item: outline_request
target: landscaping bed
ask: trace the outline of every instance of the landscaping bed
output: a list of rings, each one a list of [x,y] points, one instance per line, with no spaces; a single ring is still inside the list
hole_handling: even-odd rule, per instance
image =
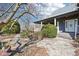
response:
[[[77,42],[78,41],[74,41],[74,43],[72,45],[76,48],[74,52],[75,52],[75,56],[79,56],[79,41]]]
[[[27,48],[26,46],[26,49],[23,49],[25,50],[21,53],[17,53],[16,55],[21,56],[47,56],[48,55],[47,50],[47,49],[43,47],[38,47],[35,45],[31,45],[31,46]]]

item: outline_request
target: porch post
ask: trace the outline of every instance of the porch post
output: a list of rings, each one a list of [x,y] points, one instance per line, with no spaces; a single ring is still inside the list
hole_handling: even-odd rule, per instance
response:
[[[56,21],[56,18],[54,18],[54,24],[57,28],[57,33],[59,33],[59,21]]]
[[[57,21],[57,33],[59,33],[59,21]]]
[[[43,26],[41,21],[41,28],[42,30],[42,26]]]
[[[74,24],[75,26],[75,37],[74,37],[76,40],[77,36],[77,27],[78,23],[77,25],[77,19],[76,19]]]
[[[56,18],[54,18],[54,24],[56,27]]]

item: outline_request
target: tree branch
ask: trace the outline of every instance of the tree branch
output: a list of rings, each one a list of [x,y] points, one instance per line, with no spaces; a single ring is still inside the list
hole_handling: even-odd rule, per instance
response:
[[[21,4],[17,3],[13,11],[15,11],[11,14],[10,14],[6,20],[11,20],[16,13],[19,8]],[[14,22],[11,26],[10,28],[16,23]],[[2,31],[3,31],[3,30],[2,29]]]
[[[0,16],[1,18],[4,14],[5,16],[5,12],[6,13],[12,8],[14,4],[13,4],[1,15]]]
[[[9,29],[10,30],[13,26],[15,24],[15,20],[16,21],[20,18],[26,14],[28,14],[36,18],[38,18],[36,16],[31,13],[30,12],[28,7],[28,9],[29,10],[24,12],[14,19],[14,21]],[[16,4],[16,5],[13,11],[15,11],[11,14],[10,15],[9,17],[8,20],[12,19],[14,15],[15,15],[17,11],[20,7],[22,4],[18,4],[20,3]]]
[[[14,11],[14,12],[10,14],[6,20],[9,20],[13,18],[20,6],[20,5],[21,4],[17,3],[13,11]]]
[[[34,18],[35,16],[34,15],[28,12],[26,12],[22,13],[18,18],[17,16],[9,29],[10,30],[13,26],[15,24],[15,20],[16,21],[20,18],[27,13],[33,16]]]

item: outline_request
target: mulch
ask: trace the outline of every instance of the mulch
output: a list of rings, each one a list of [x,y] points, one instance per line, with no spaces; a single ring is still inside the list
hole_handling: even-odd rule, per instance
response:
[[[22,56],[48,56],[47,49],[43,47],[38,47],[34,45],[35,46],[32,46],[27,49],[25,49],[23,53],[19,53],[15,55]]]
[[[0,50],[0,56],[8,56],[10,54],[5,51]]]
[[[79,49],[78,47],[75,51],[75,56],[79,56]]]
[[[75,47],[77,49],[73,52],[75,52],[75,56],[79,56],[79,43],[75,41],[74,41],[73,45],[72,43],[73,47]]]

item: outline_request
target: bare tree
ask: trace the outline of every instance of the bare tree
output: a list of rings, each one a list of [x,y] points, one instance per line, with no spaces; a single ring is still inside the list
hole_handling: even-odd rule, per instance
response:
[[[17,21],[19,18],[23,17],[26,14],[26,15],[28,14],[36,18],[36,16],[34,15],[33,11],[35,11],[33,10],[33,6],[30,4],[25,3],[25,4],[21,3],[14,4],[10,6],[9,8],[2,14],[1,17],[7,13],[10,13],[6,20],[10,20],[13,19],[13,18],[17,12],[21,8],[21,6],[24,6],[24,9],[25,11],[22,12],[21,14],[19,14],[19,16],[17,16],[14,18],[14,21],[9,29],[11,29],[15,23],[15,21]],[[15,5],[15,7],[13,8],[13,11],[9,12],[12,7]],[[29,20],[27,19],[29,21]],[[25,6],[24,5],[25,5]],[[27,16],[26,16],[27,17]]]

